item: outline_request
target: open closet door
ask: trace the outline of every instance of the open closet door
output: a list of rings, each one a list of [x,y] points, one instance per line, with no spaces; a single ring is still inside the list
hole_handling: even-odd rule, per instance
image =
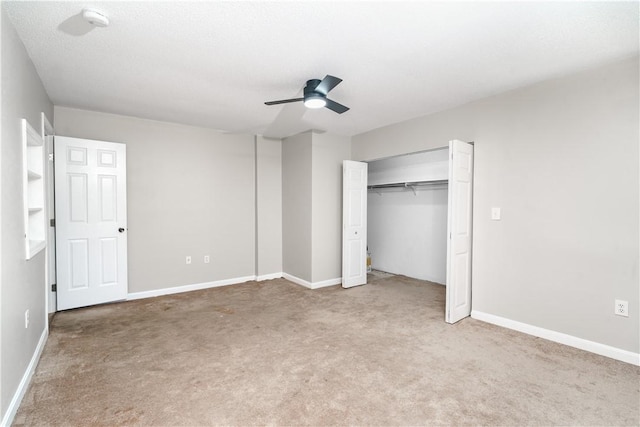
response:
[[[450,156],[448,202],[448,230],[446,288],[446,307],[445,320],[449,323],[454,323],[471,314],[471,260],[473,167],[473,145],[464,142],[455,140],[449,143]]]
[[[344,160],[343,165],[343,224],[342,247],[342,286],[346,288],[366,284],[367,277],[366,266],[367,222],[367,191],[368,163]]]

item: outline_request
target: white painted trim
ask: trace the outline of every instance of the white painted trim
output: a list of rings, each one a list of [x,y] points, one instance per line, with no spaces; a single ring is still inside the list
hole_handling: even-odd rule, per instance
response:
[[[256,281],[263,281],[268,280],[281,278],[283,277],[283,273],[281,272],[277,272],[279,273],[274,273],[263,275],[258,276],[256,277]]]
[[[474,310],[470,313],[472,318],[531,335],[576,348],[621,361],[635,365],[640,367],[640,353],[635,353],[607,345],[591,341],[566,334],[519,322],[513,320]]]
[[[310,289],[316,289],[336,285],[342,284],[342,278],[338,278],[326,280],[325,281],[317,282],[312,283],[305,280],[289,274],[287,273],[282,273],[282,277],[292,282],[300,285]]]
[[[51,290],[53,282],[55,284],[55,230],[53,238],[51,236],[51,228],[49,222],[54,206],[55,195],[52,178],[54,174],[52,161],[49,156],[53,156],[53,144],[54,128],[44,112],[41,112],[41,136],[43,140],[45,163],[43,174],[45,181],[45,199],[46,205],[45,222],[45,234],[46,246],[45,251],[46,255],[45,272],[46,288],[45,290],[46,300],[45,316],[47,319],[47,328],[49,327],[48,320],[49,314],[56,312],[57,308],[56,293]]]
[[[287,280],[292,282],[310,289],[312,289],[312,285],[311,282],[309,282],[303,279],[301,279],[295,276],[283,272],[283,278]]]
[[[342,278],[340,277],[338,278],[330,279],[318,282],[313,282],[312,285],[312,289],[316,289],[326,287],[343,284],[342,283]]]
[[[29,364],[8,407],[6,412],[0,424],[1,427],[5,427],[11,425],[24,396],[30,384],[31,380],[41,356],[48,336],[48,328],[45,327],[41,335],[40,339]]]
[[[139,292],[129,293],[126,300],[133,300],[154,297],[165,295],[180,293],[211,288],[224,286],[242,283],[255,280],[256,276],[246,276],[244,277],[234,278],[188,285],[179,286]]]

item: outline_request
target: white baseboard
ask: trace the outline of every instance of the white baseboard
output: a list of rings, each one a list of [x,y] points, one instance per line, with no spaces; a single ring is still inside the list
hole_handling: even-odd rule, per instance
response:
[[[342,278],[333,278],[335,279],[330,279],[318,282],[313,282],[312,285],[312,289],[316,289],[331,286],[337,285],[341,285],[342,283]]]
[[[264,275],[260,275],[256,277],[256,281],[262,281],[276,279],[284,277],[282,272],[277,272],[279,273],[273,273]]]
[[[31,381],[31,379],[34,373],[48,337],[48,328],[45,327],[42,333],[37,346],[24,374],[0,424],[1,427],[5,427],[11,425],[18,409],[27,390]]]
[[[597,354],[614,359],[635,365],[640,367],[640,353],[635,353],[607,345],[591,341],[566,334],[523,323],[519,322],[513,320],[474,310],[470,313],[472,318],[531,335]]]
[[[129,293],[126,300],[133,300],[154,297],[165,295],[180,293],[211,288],[225,286],[242,283],[255,280],[257,276],[246,276],[244,277],[234,278],[210,282],[179,286],[139,292]]]
[[[309,282],[305,280],[289,274],[287,273],[282,273],[282,277],[292,282],[300,285],[310,289],[316,289],[336,285],[342,284],[342,279],[340,278],[331,279],[319,282]]]

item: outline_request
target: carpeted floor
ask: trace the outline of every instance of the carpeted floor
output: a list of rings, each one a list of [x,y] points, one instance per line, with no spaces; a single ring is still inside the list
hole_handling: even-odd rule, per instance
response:
[[[467,318],[454,326],[444,323],[444,287],[400,276],[381,278],[373,276],[371,284],[346,290],[336,286],[312,291],[280,279],[62,312],[53,318],[50,336],[32,383],[13,422],[17,425],[370,425],[640,425],[640,368]]]

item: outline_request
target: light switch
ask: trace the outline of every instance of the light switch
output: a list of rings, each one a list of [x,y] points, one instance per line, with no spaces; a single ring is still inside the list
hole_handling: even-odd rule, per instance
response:
[[[497,207],[493,207],[491,210],[491,219],[494,220],[500,220],[501,218],[501,208]]]

